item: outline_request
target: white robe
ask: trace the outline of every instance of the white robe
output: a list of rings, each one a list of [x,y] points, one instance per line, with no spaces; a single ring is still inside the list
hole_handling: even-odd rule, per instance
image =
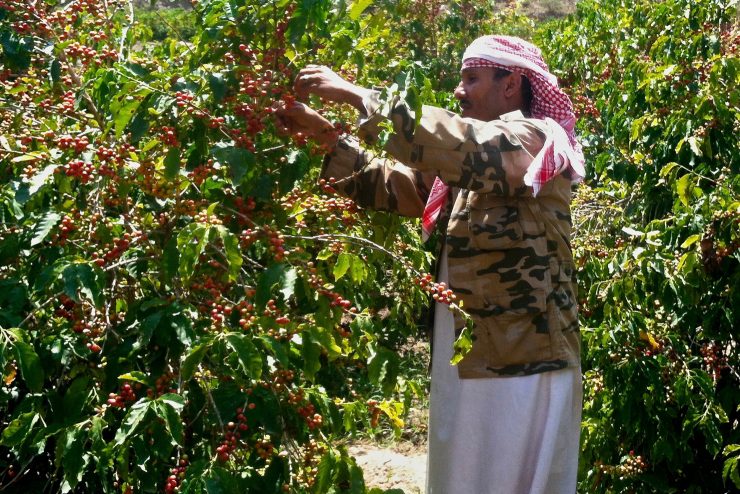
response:
[[[428,447],[427,494],[573,494],[576,490],[582,398],[581,369],[573,368],[527,376],[483,379],[459,379],[456,367],[450,365],[454,337],[453,318],[446,305],[436,303],[435,314]],[[440,281],[447,281],[447,260],[444,254],[441,260]]]

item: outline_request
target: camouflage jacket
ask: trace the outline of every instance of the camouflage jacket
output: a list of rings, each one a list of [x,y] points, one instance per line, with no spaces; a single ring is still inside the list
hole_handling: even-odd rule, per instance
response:
[[[549,129],[544,121],[524,117],[521,112],[514,112],[490,122],[463,118],[440,108],[424,107],[418,125],[409,107],[394,100],[384,104],[376,93],[365,100],[366,113],[360,124],[360,137],[371,143],[378,137],[381,121],[392,121],[394,132],[385,146],[385,151],[401,163],[373,156],[361,147],[355,138],[342,139],[325,161],[322,177],[335,177],[337,191],[354,199],[360,206],[397,212],[407,216],[421,217],[433,179],[438,175],[450,188],[447,206],[438,224],[446,225],[445,246],[448,258],[449,284],[461,301],[462,308],[474,318],[473,347],[457,366],[460,378],[477,378],[534,374],[579,365],[580,351],[576,298],[577,288],[570,244],[571,219],[570,215],[571,179],[560,175],[546,183],[535,198],[523,179],[528,166],[545,141]],[[464,323],[456,314],[455,328],[457,332],[462,330]]]

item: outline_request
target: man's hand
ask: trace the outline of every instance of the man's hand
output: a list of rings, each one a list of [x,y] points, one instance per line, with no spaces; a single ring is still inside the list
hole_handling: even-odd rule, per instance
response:
[[[294,83],[294,90],[299,99],[305,101],[309,94],[315,94],[320,97],[333,102],[348,103],[355,107],[359,111],[365,111],[361,100],[371,91],[354,84],[344,79],[335,72],[326,66],[309,65],[301,70]]]
[[[301,134],[314,140],[330,149],[335,146],[338,139],[338,134],[331,122],[314,110],[302,103],[295,102],[288,105],[281,103],[275,107],[275,114],[277,121],[278,130],[286,134],[296,135]]]

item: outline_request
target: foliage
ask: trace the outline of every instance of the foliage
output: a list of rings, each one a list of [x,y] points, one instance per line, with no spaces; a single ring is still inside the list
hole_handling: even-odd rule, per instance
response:
[[[410,403],[426,393],[397,352],[416,331],[427,298],[430,255],[419,246],[417,223],[362,210],[332,193],[331,183],[316,184],[322,150],[275,134],[270,111],[275,100],[293,101],[289,89],[296,70],[308,63],[324,63],[367,86],[385,87],[388,82],[414,106],[427,102],[450,107],[462,50],[474,37],[490,31],[534,37],[577,105],[590,174],[576,196],[574,250],[579,266],[586,388],[580,492],[595,493],[648,492],[719,492],[740,486],[738,347],[739,276],[738,35],[735,3],[701,0],[579,2],[575,16],[536,29],[515,3],[496,10],[488,1],[370,0],[200,0],[180,24],[168,21],[169,39],[150,44],[154,24],[121,0],[35,3],[0,0],[0,431],[0,480],[3,488],[36,492],[366,492],[361,471],[335,439],[358,430],[401,429]],[[341,123],[354,116],[342,108],[324,113]],[[196,26],[192,39],[182,26]]]
[[[155,41],[163,41],[171,39],[178,39],[184,41],[190,41],[196,33],[195,16],[191,11],[181,8],[169,8],[165,9],[136,9],[135,16],[139,21],[141,31],[150,30],[151,34],[147,37],[140,35],[135,38],[140,42],[145,40],[149,37]]]
[[[740,488],[737,466],[738,423],[740,408],[738,326],[740,319],[740,201],[740,153],[737,143],[740,121],[738,34],[735,5],[714,1],[614,2],[580,2],[576,16],[553,24],[540,34],[539,43],[550,48],[550,63],[566,83],[581,114],[581,130],[590,167],[587,184],[580,188],[575,207],[575,252],[580,266],[586,387],[581,482],[581,492],[723,492],[731,483]]]
[[[292,142],[275,134],[271,116],[273,102],[293,100],[289,89],[299,60],[312,60],[315,38],[337,30],[356,40],[360,37],[360,13],[346,6],[334,13],[331,3],[203,1],[194,10],[199,30],[188,45],[179,36],[164,43],[141,43],[143,31],[124,2],[76,0],[31,8],[23,1],[1,3],[2,85],[0,296],[1,439],[2,487],[40,492],[365,492],[361,471],[334,439],[349,431],[387,427],[400,431],[411,400],[426,393],[419,383],[398,378],[402,364],[395,350],[417,331],[417,321],[428,296],[419,283],[429,266],[429,255],[420,249],[416,225],[385,214],[359,212],[352,202],[335,196],[330,183],[315,184],[323,153],[299,140]],[[319,55],[329,62],[355,50],[336,38]]]

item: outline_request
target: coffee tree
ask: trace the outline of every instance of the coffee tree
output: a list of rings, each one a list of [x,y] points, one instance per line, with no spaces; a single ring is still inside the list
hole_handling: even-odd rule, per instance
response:
[[[413,333],[429,292],[446,289],[430,280],[429,254],[419,247],[418,225],[385,214],[361,211],[318,179],[323,152],[300,136],[293,140],[276,134],[271,113],[275,102],[292,103],[291,78],[306,63],[324,63],[367,86],[392,85],[413,107],[425,101],[449,107],[463,48],[477,35],[494,32],[534,37],[577,106],[589,177],[578,189],[574,209],[574,250],[579,266],[585,393],[579,492],[724,492],[740,486],[738,355],[738,130],[738,35],[736,5],[714,0],[649,2],[583,1],[574,16],[536,28],[516,3],[420,1],[198,0],[193,3],[195,35],[182,33],[162,15],[172,37],[160,42],[138,19],[132,3],[120,0],[0,0],[0,411],[0,490],[37,492],[365,492],[362,473],[336,439],[356,429],[400,428],[411,401],[425,390],[408,375],[397,349]],[[354,115],[345,108],[325,108],[338,133],[350,131]]]
[[[579,269],[586,391],[580,490],[584,492],[724,492],[739,487],[740,413],[738,326],[740,319],[740,251],[740,191],[738,134],[740,130],[740,68],[736,8],[726,2],[673,0],[665,2],[580,2],[575,17],[555,23],[539,34],[541,45],[549,48],[549,61],[568,88],[581,116],[580,129],[589,165],[587,182],[579,190],[575,206],[575,252]]]
[[[323,153],[299,136],[293,141],[276,134],[272,119],[273,103],[295,101],[290,89],[296,70],[308,62],[336,63],[357,56],[349,40],[379,35],[376,17],[362,17],[362,6],[323,2],[203,0],[193,4],[199,30],[191,41],[148,42],[129,2],[84,0],[33,2],[7,0],[0,3],[0,129],[0,367],[3,379],[0,389],[0,481],[2,488],[41,492],[365,492],[362,473],[344,449],[333,446],[338,435],[358,427],[401,426],[410,399],[424,390],[397,382],[401,363],[394,349],[416,330],[418,312],[436,286],[426,279],[429,255],[419,248],[417,228],[390,216],[359,211],[352,202],[335,195],[330,181],[317,183]],[[328,117],[351,120],[341,108]],[[372,386],[355,390],[358,375]]]

